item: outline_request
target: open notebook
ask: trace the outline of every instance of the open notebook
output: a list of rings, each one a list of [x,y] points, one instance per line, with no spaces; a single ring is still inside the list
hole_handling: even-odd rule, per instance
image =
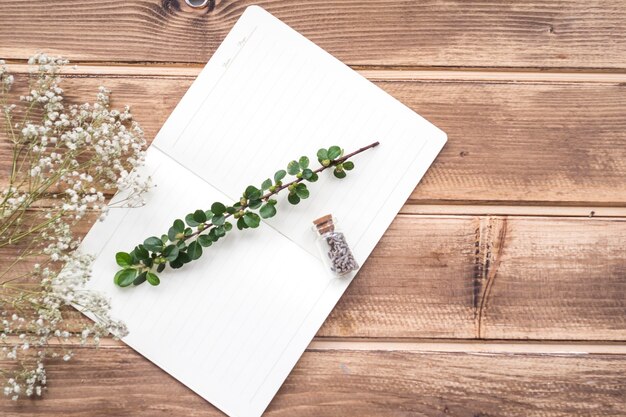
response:
[[[94,225],[80,249],[97,255],[90,287],[107,293],[112,299],[112,314],[126,322],[130,331],[125,342],[230,416],[253,417],[261,415],[354,276],[334,279],[323,266],[314,247],[312,220],[330,212],[338,218],[361,266],[447,140],[443,132],[259,7],[251,6],[244,13],[160,131],[149,150],[145,169],[157,185],[142,208],[114,210],[104,222]],[[199,208],[208,208],[213,201],[235,201],[246,186],[268,177],[295,157],[314,154],[318,148],[338,144],[348,152],[378,140],[380,146],[356,156],[354,173],[341,181],[325,171],[311,187],[311,197],[294,207],[279,197],[279,215],[254,230],[234,231],[206,252],[203,258],[178,271],[161,273],[161,285],[118,289],[111,280],[116,270],[114,253],[129,249],[149,236],[166,232],[173,220]]]

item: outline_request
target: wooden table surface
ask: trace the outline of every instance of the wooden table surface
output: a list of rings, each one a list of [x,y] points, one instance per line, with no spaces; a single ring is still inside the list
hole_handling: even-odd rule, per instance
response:
[[[448,133],[449,141],[268,408],[267,416],[626,416],[626,75],[626,2],[617,0],[522,1],[382,0],[363,2],[354,0],[316,1],[266,0],[257,3],[354,68]],[[211,10],[189,10],[181,0],[1,0],[0,5],[0,57],[14,63],[24,80],[26,58],[37,50],[61,54],[80,66],[68,71],[64,85],[74,100],[92,100],[96,88],[102,84],[114,90],[114,105],[130,104],[151,139],[250,1],[216,1]],[[101,349],[83,348],[69,364],[49,364],[49,391],[44,400],[16,402],[0,399],[0,416],[219,416],[219,411],[119,341],[105,340]],[[0,152],[6,170],[6,149]]]

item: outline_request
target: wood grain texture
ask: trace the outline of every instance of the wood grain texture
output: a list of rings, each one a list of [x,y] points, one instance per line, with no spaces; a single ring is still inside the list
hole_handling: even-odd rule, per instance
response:
[[[547,2],[528,0],[510,3],[493,0],[461,2],[450,0],[430,0],[415,2],[384,0],[362,2],[347,0],[320,3],[312,0],[295,2],[285,0],[237,1],[218,0],[213,10],[192,11],[180,0],[107,0],[99,1],[53,0],[39,1],[36,6],[25,0],[0,2],[0,57],[24,59],[38,49],[62,54],[74,60],[129,62],[160,62],[205,63],[248,5],[257,3],[348,64],[437,67],[495,67],[621,69],[626,68],[626,12],[620,0],[564,0]]]
[[[474,203],[626,206],[626,83],[617,82],[595,83],[576,82],[554,83],[537,82],[469,81],[445,82],[431,79],[378,82],[381,87],[447,132],[450,140],[411,197],[411,203]],[[189,75],[176,75],[169,72],[169,76],[75,74],[62,83],[69,93],[68,101],[92,100],[99,85],[103,84],[114,90],[114,105],[131,104],[150,141],[194,79]],[[0,141],[0,182],[7,177],[9,154],[5,141]]]
[[[626,257],[626,23],[626,8],[621,0],[483,1],[428,0],[411,2],[395,0],[317,2],[313,1],[259,0],[259,4],[370,79],[447,132],[450,141],[373,252],[267,410],[268,416],[438,416],[470,417],[505,416],[626,416]],[[23,60],[39,49],[95,65],[72,70],[64,85],[71,101],[93,100],[98,85],[104,84],[114,90],[114,105],[131,104],[151,140],[204,64],[251,1],[217,0],[212,10],[190,11],[181,0],[42,0],[37,2],[0,0],[0,59]],[[77,357],[69,363],[53,362],[47,366],[50,390],[46,399],[14,402],[0,396],[0,416],[30,416],[218,416],[223,414],[121,342],[104,339],[102,349],[76,348]],[[0,139],[0,189],[6,182],[9,155],[5,142]],[[68,324],[75,329],[86,318],[72,310]],[[16,253],[0,249],[0,266],[6,266]],[[84,234],[89,226],[83,223],[77,233]],[[24,67],[17,83],[24,85]]]
[[[626,220],[598,220],[488,217],[400,216],[393,223],[320,331],[321,336],[398,337],[427,337],[509,339],[626,340],[626,261],[621,254],[626,244]]]
[[[319,337],[382,338],[510,339],[560,340],[579,341],[587,340],[626,341],[626,260],[622,254],[626,245],[626,219],[599,219],[524,217],[427,216],[401,215],[396,218],[318,333]],[[75,312],[68,315],[71,330],[87,319]],[[0,249],[0,264],[4,264],[14,257],[14,253]],[[85,233],[89,227],[85,224],[79,233]]]
[[[521,416],[623,416],[626,412],[626,355],[494,354],[480,354],[400,351],[396,352],[336,351],[309,350],[304,354],[268,408],[265,416],[335,416],[342,415],[375,416]],[[96,349],[79,349],[77,357],[67,364],[52,363],[48,366],[49,390],[45,399],[19,403],[0,400],[0,414],[7,417],[25,416],[115,416],[152,417],[156,415],[179,416],[217,416],[224,415],[154,365],[127,348],[116,347]]]

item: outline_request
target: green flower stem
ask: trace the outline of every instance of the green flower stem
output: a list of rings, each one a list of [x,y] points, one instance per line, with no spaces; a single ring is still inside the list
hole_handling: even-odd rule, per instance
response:
[[[375,142],[344,155],[340,146],[318,149],[317,156],[320,166],[314,170],[309,168],[309,157],[301,156],[298,161],[293,160],[287,165],[287,169],[277,171],[272,178],[265,179],[260,188],[251,185],[247,187],[238,202],[228,206],[220,202],[214,202],[209,210],[199,209],[186,215],[184,219],[176,219],[166,235],[149,237],[130,252],[118,252],[115,257],[117,263],[121,268],[114,277],[114,284],[123,287],[142,284],[147,281],[152,285],[159,285],[160,280],[157,274],[163,271],[168,264],[173,269],[181,268],[185,264],[199,259],[203,253],[203,248],[208,248],[233,229],[233,225],[226,220],[235,219],[238,230],[260,227],[261,218],[267,219],[276,215],[277,200],[271,198],[287,189],[289,193],[287,201],[294,206],[311,195],[304,181],[316,182],[320,173],[332,167],[335,178],[344,179],[355,166],[349,159],[367,150],[378,146],[380,142]],[[296,177],[283,183],[283,179],[289,175]]]

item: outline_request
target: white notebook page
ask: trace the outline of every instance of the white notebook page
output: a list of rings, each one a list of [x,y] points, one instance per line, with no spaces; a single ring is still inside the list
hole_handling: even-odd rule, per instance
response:
[[[314,251],[311,220],[330,212],[339,219],[357,259],[362,265],[445,142],[444,133],[263,10],[254,6],[248,8],[169,118],[149,150],[145,169],[157,185],[143,208],[113,211],[105,222],[94,225],[80,248],[98,255],[89,286],[111,295],[114,316],[125,320],[131,332],[125,342],[230,416],[253,417],[261,415],[311,340],[353,278],[332,279]],[[180,270],[163,272],[159,287],[116,288],[111,280],[117,269],[113,255],[119,250],[129,250],[149,236],[165,233],[174,219],[200,208],[207,209],[213,201],[234,202],[247,185],[258,183],[303,154],[313,158],[318,148],[338,144],[348,152],[379,140],[381,145],[354,158],[356,169],[341,181],[324,171],[318,182],[310,184],[311,197],[294,207],[279,197],[278,215],[255,230],[234,231],[206,251],[203,257]]]

